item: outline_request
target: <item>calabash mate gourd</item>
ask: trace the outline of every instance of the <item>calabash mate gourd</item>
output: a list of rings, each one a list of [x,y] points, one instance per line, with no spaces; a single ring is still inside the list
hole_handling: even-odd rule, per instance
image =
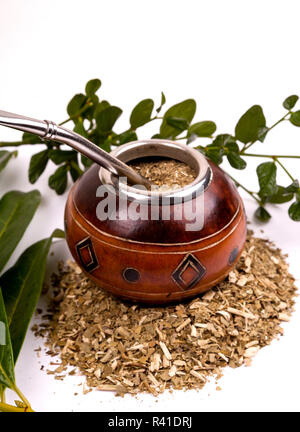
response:
[[[236,263],[243,249],[246,237],[246,220],[242,201],[233,182],[222,170],[196,150],[173,141],[155,139],[128,143],[114,150],[114,155],[127,164],[142,158],[157,157],[174,159],[188,165],[196,174],[192,182],[179,189],[161,191],[153,190],[149,191],[120,182],[116,186],[116,179],[104,169],[94,165],[78,180],[70,191],[65,210],[65,222],[66,238],[73,257],[86,274],[101,287],[124,299],[155,304],[160,304],[183,300],[203,292],[225,278]]]

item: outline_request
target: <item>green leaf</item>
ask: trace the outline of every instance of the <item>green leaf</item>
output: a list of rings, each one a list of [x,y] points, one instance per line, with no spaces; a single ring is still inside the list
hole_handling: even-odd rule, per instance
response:
[[[77,180],[83,173],[83,172],[79,166],[76,159],[76,161],[72,161],[70,165],[70,174],[73,181],[73,182],[77,181]]]
[[[82,122],[82,119],[87,119],[91,122],[92,122],[95,116],[95,110],[99,103],[99,98],[96,94],[89,96],[89,106],[85,108],[78,120],[80,123],[80,119]]]
[[[299,222],[300,220],[300,203],[299,201],[295,201],[289,208],[288,213],[290,218],[294,221]]]
[[[235,168],[240,170],[245,169],[247,164],[246,161],[241,158],[238,153],[233,152],[229,152],[227,155],[227,158],[231,166]]]
[[[233,141],[228,141],[225,146],[226,149],[230,152],[236,153],[239,154],[239,147],[237,143]]]
[[[188,137],[187,138],[186,144],[189,144],[193,142],[197,139],[197,136],[194,134],[192,134]]]
[[[0,271],[2,270],[22,237],[34,214],[41,201],[41,196],[39,191],[35,190],[27,193],[16,191],[10,191],[3,196],[0,201]]]
[[[72,150],[60,150],[56,149],[58,150],[50,150],[49,153],[49,157],[54,164],[59,165],[65,162],[73,161],[77,161],[77,158],[78,154],[76,151]]]
[[[50,247],[53,237],[58,235],[61,239],[62,234],[62,230],[56,230],[51,237],[42,240],[35,243],[25,250],[14,265],[1,276],[0,281],[7,315],[7,319],[11,336],[14,362],[16,363],[19,354],[30,322],[40,296],[45,274],[46,262]]]
[[[136,132],[132,131],[128,130],[130,131],[125,131],[125,132],[121,134],[116,137],[117,141],[116,143],[113,143],[117,145],[122,145],[122,144],[137,140],[138,138]]]
[[[109,102],[104,100],[102,101],[97,105],[95,109],[94,115],[95,119],[99,113],[110,106]]]
[[[88,158],[83,155],[81,155],[81,162],[85,168],[89,168],[94,162],[92,160]]]
[[[108,106],[108,107],[99,112],[96,116],[97,129],[103,132],[107,132],[111,131],[115,123],[118,119],[122,113],[121,109],[115,106]]]
[[[295,112],[291,114],[291,115],[290,119],[289,119],[292,124],[298,127],[300,126],[300,110],[299,110]]]
[[[280,204],[291,201],[293,198],[295,193],[287,192],[286,188],[285,188],[281,186],[277,186],[277,192],[274,194],[267,197],[267,201],[274,204]]]
[[[1,287],[0,290],[0,383],[6,387],[13,388],[15,383],[14,366],[14,360],[10,334],[6,311],[2,294]]]
[[[229,148],[229,145],[234,144],[235,146],[234,148],[240,149],[239,148],[234,137],[232,135],[226,134],[220,134],[216,136],[216,137],[213,141],[213,145],[216,146],[223,146]]]
[[[75,132],[82,136],[86,138],[88,138],[88,136],[87,132],[84,127],[83,120],[81,119],[80,118],[73,129],[74,131]]]
[[[31,183],[35,183],[44,171],[47,165],[49,158],[49,151],[48,149],[37,153],[31,157],[29,168],[29,174],[28,172],[30,184]]]
[[[262,222],[267,222],[271,217],[270,213],[263,207],[261,205],[260,208],[259,206],[255,212],[255,217],[261,221]]]
[[[58,228],[54,230],[51,237],[52,237],[52,239],[54,238],[65,239],[65,233],[62,229],[58,229]]]
[[[156,110],[156,111],[158,114],[161,110],[163,106],[166,102],[166,98],[163,92],[161,92],[161,101],[160,105]]]
[[[260,189],[260,193],[259,191],[260,196],[267,196],[276,194],[277,190],[276,180],[277,168],[275,163],[273,162],[267,162],[260,164],[257,168],[257,172],[259,183]]]
[[[105,141],[100,144],[100,147],[104,150],[109,153],[110,151],[111,153],[111,143],[110,139],[106,139]]]
[[[262,108],[258,105],[254,105],[241,117],[236,126],[235,131],[235,135],[238,140],[246,144],[247,143],[256,141],[258,138],[260,128],[265,127],[266,125],[266,121],[263,112]]]
[[[70,117],[75,116],[83,107],[86,104],[87,100],[87,96],[83,94],[76,94],[71,100],[68,105],[67,108],[67,113],[68,113]]]
[[[147,123],[151,118],[152,113],[154,105],[154,103],[152,99],[145,99],[140,102],[136,105],[132,111],[130,118],[130,124],[132,129],[135,129]]]
[[[87,96],[93,96],[101,86],[101,81],[98,79],[93,79],[89,81],[88,81],[86,85],[85,90]]]
[[[268,132],[269,132],[269,128],[267,127],[262,127],[258,129],[258,139],[260,142],[264,142],[265,139]]]
[[[205,153],[207,157],[215,163],[215,164],[220,165],[223,161],[224,150],[220,147],[221,148],[211,147],[207,146],[205,149]]]
[[[299,187],[299,182],[298,180],[294,180],[292,184],[285,188],[286,192],[289,192],[294,193],[298,191]]]
[[[299,98],[297,95],[291,95],[285,99],[283,103],[283,107],[288,110],[290,110],[294,107],[297,102]]]
[[[167,117],[166,120],[167,124],[177,129],[181,132],[189,128],[189,123],[184,118],[174,117]]]
[[[17,152],[17,151],[10,152],[5,150],[1,151],[0,152],[0,172],[4,169],[12,157],[16,157],[18,153]]]
[[[25,132],[24,134],[23,132],[22,139],[23,143],[32,144],[36,144],[43,143],[41,138],[36,135],[29,133]]]
[[[191,122],[195,114],[196,110],[196,102],[192,99],[188,99],[175,105],[169,108],[166,112],[162,123],[160,129],[160,134],[161,138],[171,138],[175,137],[180,134],[180,130],[171,126],[167,122],[167,117],[176,117],[184,119],[189,123]]]
[[[194,134],[198,136],[199,137],[209,137],[213,135],[217,128],[215,123],[211,121],[201,121],[191,125],[188,131],[188,136],[190,136]]]
[[[49,177],[49,179],[48,183],[50,188],[56,191],[57,194],[60,195],[64,193],[67,187],[67,179],[68,167],[65,165],[61,165],[54,173],[54,174]]]
[[[77,171],[74,167],[70,167],[70,174],[73,181],[74,182],[78,181],[77,180],[81,175],[78,170]],[[79,166],[78,168],[80,169]]]

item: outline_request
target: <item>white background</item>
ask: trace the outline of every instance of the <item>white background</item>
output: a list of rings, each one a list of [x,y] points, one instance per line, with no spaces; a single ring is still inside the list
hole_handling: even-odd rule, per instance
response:
[[[149,97],[159,103],[161,89],[166,93],[168,106],[189,97],[195,98],[198,105],[196,120],[214,120],[218,126],[218,132],[232,132],[239,117],[253,104],[262,104],[269,126],[284,114],[281,103],[289,94],[300,93],[299,26],[299,2],[290,0],[283,1],[161,0],[108,0],[0,0],[0,107],[5,110],[59,122],[66,118],[65,107],[70,98],[77,92],[83,91],[87,80],[98,77],[102,80],[101,97],[123,108],[124,114],[119,122],[120,131],[127,126],[129,112],[139,100]],[[96,410],[209,411],[226,410],[299,410],[300,356],[299,337],[300,312],[299,306],[290,323],[285,324],[286,334],[281,340],[260,351],[251,367],[227,371],[220,384],[223,390],[216,393],[214,384],[200,392],[177,392],[172,395],[167,393],[156,399],[151,396],[116,398],[109,393],[94,392],[82,397],[82,387],[77,386],[77,378],[64,382],[55,381],[38,368],[48,360],[37,358],[32,349],[40,344],[32,335],[28,336],[17,366],[17,382],[36,410]],[[35,186],[44,194],[42,204],[10,263],[14,262],[20,251],[32,242],[50,234],[53,228],[62,227],[63,211],[66,195],[59,197],[47,187],[47,179],[54,169],[50,164],[47,171]],[[289,220],[285,206],[274,209],[272,222],[265,226],[265,235],[274,240],[288,254],[292,273],[300,279],[299,258],[300,225]],[[300,129],[284,123],[271,132],[264,144],[257,144],[253,151],[271,154],[300,154]],[[32,147],[20,148],[18,159],[11,162],[0,177],[0,193],[13,189],[29,190],[33,187],[27,182],[27,169]],[[234,174],[250,188],[257,189],[255,169],[258,160],[250,160],[247,171]],[[20,134],[1,127],[0,141],[18,139]],[[299,163],[290,160],[285,164],[299,179]],[[246,207],[251,221],[255,207],[247,197]],[[281,183],[287,185],[290,181],[284,173],[278,173]],[[66,254],[61,245],[56,251],[55,260]],[[252,224],[259,234],[260,225]]]

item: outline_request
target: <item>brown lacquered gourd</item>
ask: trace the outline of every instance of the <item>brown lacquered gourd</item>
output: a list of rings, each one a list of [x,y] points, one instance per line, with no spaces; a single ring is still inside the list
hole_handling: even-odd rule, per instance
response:
[[[236,263],[243,249],[246,237],[246,220],[242,201],[231,179],[218,167],[211,162],[205,161],[209,174],[209,181],[203,183],[203,190],[201,194],[190,198],[194,205],[197,200],[201,200],[204,224],[202,229],[194,231],[186,231],[187,221],[184,217],[176,221],[172,216],[169,220],[133,220],[129,218],[122,220],[99,220],[97,216],[97,207],[103,198],[97,198],[97,189],[107,177],[99,175],[99,166],[93,165],[75,184],[71,190],[67,201],[65,213],[65,226],[67,242],[74,259],[89,277],[102,288],[122,298],[145,303],[160,304],[183,300],[204,292],[227,276]],[[127,143],[124,154],[120,148],[115,152],[126,162],[136,156],[143,156],[142,149],[134,153]],[[159,142],[159,148],[148,146],[146,154],[175,157],[173,152],[161,150],[164,142]],[[182,204],[174,202],[171,206],[171,216]],[[180,160],[184,160],[185,154],[180,151],[176,157]],[[159,203],[159,214],[161,217],[163,204]],[[122,208],[119,201],[116,209]],[[150,207],[147,202],[140,205]]]

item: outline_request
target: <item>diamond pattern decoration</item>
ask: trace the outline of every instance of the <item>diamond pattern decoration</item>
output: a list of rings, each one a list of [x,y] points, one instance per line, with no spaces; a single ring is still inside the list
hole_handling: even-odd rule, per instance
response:
[[[172,274],[173,279],[181,288],[185,290],[193,288],[202,278],[206,274],[206,269],[194,255],[188,253],[181,262]]]
[[[94,249],[91,239],[89,237],[82,240],[78,243],[77,242],[76,248],[81,264],[85,271],[89,273],[96,269],[99,266],[97,258]]]

